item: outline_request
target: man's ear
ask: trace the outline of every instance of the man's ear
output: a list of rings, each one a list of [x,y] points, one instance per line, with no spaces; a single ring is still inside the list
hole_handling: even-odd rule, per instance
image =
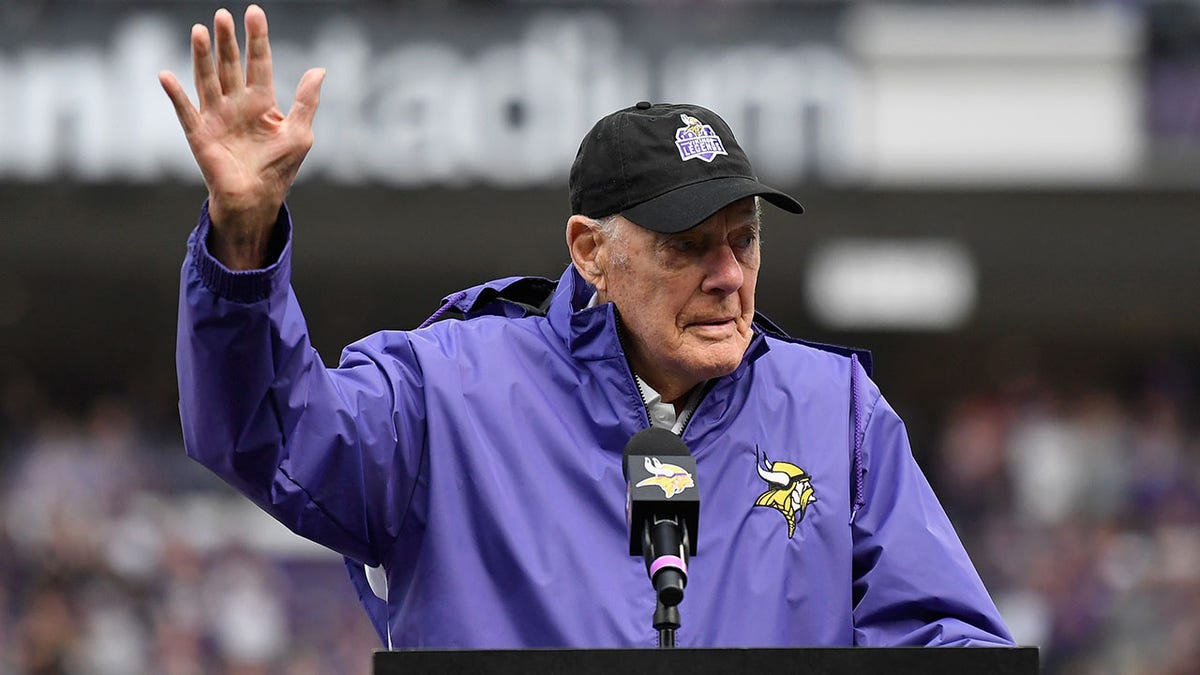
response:
[[[604,234],[593,225],[594,221],[588,217],[576,214],[568,219],[566,227],[566,239],[574,266],[584,279],[599,291],[605,290],[604,277],[604,267],[601,256],[605,243]]]

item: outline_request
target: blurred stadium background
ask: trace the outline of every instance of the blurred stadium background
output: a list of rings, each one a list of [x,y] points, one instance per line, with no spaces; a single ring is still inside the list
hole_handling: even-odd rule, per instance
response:
[[[797,194],[809,212],[798,221],[768,212],[759,307],[796,336],[873,348],[878,382],[908,423],[917,455],[1020,643],[1041,646],[1046,673],[1200,673],[1200,68],[1200,1],[894,3],[709,1],[510,2],[311,0],[264,3],[271,19],[279,96],[285,107],[304,67],[329,68],[313,151],[290,201],[297,221],[295,284],[324,360],[335,363],[341,346],[376,329],[414,327],[451,291],[496,275],[559,273],[565,264],[566,173],[581,134],[600,115],[639,100],[693,100],[720,111],[738,132],[765,181]],[[186,1],[0,0],[0,354],[0,673],[364,673],[375,639],[334,556],[285,532],[183,457],[175,406],[173,343],[178,266],[204,190],[155,73],[167,67],[189,80],[188,26],[209,21],[216,5]]]

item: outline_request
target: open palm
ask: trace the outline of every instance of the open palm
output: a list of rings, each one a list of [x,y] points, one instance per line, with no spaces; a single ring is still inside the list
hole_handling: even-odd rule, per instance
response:
[[[266,16],[261,8],[253,4],[245,12],[246,50],[247,56],[244,74],[231,13],[223,9],[214,16],[216,64],[207,28],[198,24],[192,28],[191,40],[194,77],[200,108],[193,106],[178,79],[171,72],[160,73],[159,80],[172,103],[209,191],[209,210],[216,242],[212,242],[214,255],[232,267],[243,269],[262,265],[276,215],[313,141],[312,124],[318,104],[324,69],[311,69],[302,77],[289,113],[285,116],[276,103]]]

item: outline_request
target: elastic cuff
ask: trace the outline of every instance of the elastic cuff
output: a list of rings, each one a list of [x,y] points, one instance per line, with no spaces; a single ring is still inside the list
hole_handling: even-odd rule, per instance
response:
[[[258,302],[267,298],[274,287],[276,277],[285,266],[284,262],[290,252],[291,234],[290,215],[285,205],[281,206],[273,228],[272,243],[279,242],[283,245],[271,246],[280,253],[271,264],[264,268],[252,270],[230,270],[210,253],[206,242],[212,226],[206,199],[203,205],[198,226],[190,242],[191,254],[201,280],[208,289],[218,296],[231,301],[247,304]]]

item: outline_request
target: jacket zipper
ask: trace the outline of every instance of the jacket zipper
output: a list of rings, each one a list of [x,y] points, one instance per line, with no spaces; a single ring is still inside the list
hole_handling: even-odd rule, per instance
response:
[[[625,358],[626,371],[629,379],[633,384],[639,395],[642,405],[642,410],[647,429],[653,426],[648,407],[645,393],[638,379],[634,374],[628,356],[623,324],[614,306],[613,310],[615,317],[616,330],[623,357]]]

